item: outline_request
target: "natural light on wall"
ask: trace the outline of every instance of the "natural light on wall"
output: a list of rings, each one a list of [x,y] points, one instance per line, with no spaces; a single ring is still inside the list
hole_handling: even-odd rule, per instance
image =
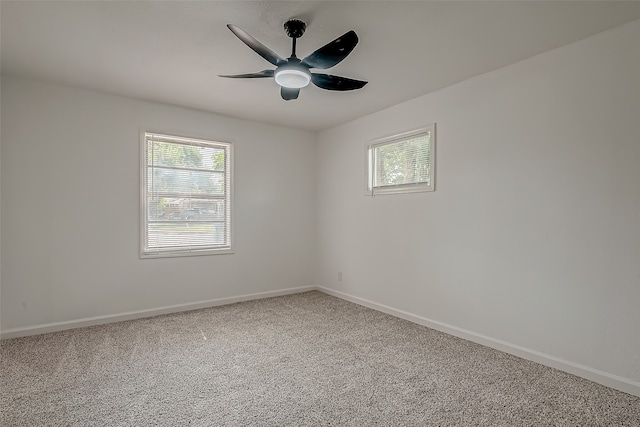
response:
[[[435,135],[435,123],[426,127],[376,140],[366,145],[366,187],[365,194],[371,196],[382,194],[434,191]]]
[[[232,144],[144,132],[142,136],[141,199],[141,257],[160,257],[230,253],[232,249],[231,241],[232,235],[231,219],[232,205]]]

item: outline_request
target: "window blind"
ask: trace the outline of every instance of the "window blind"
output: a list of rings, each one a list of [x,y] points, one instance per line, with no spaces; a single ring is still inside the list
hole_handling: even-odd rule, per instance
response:
[[[231,164],[231,144],[151,133],[145,133],[143,144],[143,225],[144,229],[142,255],[192,254],[196,252],[213,252],[231,249]]]

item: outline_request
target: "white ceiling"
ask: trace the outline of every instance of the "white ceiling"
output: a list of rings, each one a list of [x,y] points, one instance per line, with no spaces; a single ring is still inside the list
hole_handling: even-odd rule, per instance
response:
[[[1,68],[3,74],[20,75],[149,100],[184,106],[247,119],[316,131],[331,127],[619,25],[640,18],[640,2],[593,1],[531,2],[518,1],[506,2],[305,1],[289,2],[264,1],[192,2],[58,2],[2,1],[0,5],[1,23]],[[361,41],[348,58],[327,72],[370,82],[364,89],[352,92],[334,92],[321,90],[311,85],[303,89],[298,100],[286,102],[280,98],[278,85],[271,79],[236,80],[219,78],[218,74],[249,73],[273,67],[247,47],[226,28],[227,22],[236,24],[282,56],[289,57],[291,45],[281,26],[288,18],[300,18],[308,24],[307,31],[298,42],[298,56],[303,57],[351,29],[358,34]]]

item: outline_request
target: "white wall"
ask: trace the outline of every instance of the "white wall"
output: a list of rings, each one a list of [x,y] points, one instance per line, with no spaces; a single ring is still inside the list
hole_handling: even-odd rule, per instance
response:
[[[519,354],[542,354],[545,361],[561,360],[560,366],[578,368],[625,382],[633,393],[640,393],[640,42],[640,20],[320,133],[317,150],[318,192],[318,279],[322,286],[436,322],[446,329],[451,326],[466,336],[527,350]],[[432,123],[437,122],[436,192],[368,198],[364,196],[364,144],[369,140]],[[343,281],[337,281],[339,271],[343,271]]]
[[[314,285],[315,230],[315,134],[219,116],[213,114],[2,76],[2,179],[2,329],[7,330],[240,295]],[[235,254],[229,255],[152,259],[139,259],[140,149],[139,132],[142,127],[161,132],[172,132],[234,143],[235,165]]]
[[[321,133],[317,138],[313,134],[174,107],[2,76],[1,228],[2,330],[7,330],[164,306],[311,285],[318,279],[321,286],[387,306],[456,330],[533,353],[615,378],[640,390],[640,136],[640,20]],[[139,129],[144,128],[233,142],[235,146],[236,253],[232,255],[139,260]],[[438,122],[436,193],[364,198],[364,144],[371,139],[431,123]]]

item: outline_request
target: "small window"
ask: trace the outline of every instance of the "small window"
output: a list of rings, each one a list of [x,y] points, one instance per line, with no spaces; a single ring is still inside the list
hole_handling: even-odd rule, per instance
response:
[[[230,253],[232,237],[232,146],[228,143],[208,141],[146,132],[142,136],[142,203],[141,257],[160,257]]]
[[[434,191],[434,170],[435,124],[428,127],[378,140],[366,146],[366,195],[371,195],[428,191]]]

